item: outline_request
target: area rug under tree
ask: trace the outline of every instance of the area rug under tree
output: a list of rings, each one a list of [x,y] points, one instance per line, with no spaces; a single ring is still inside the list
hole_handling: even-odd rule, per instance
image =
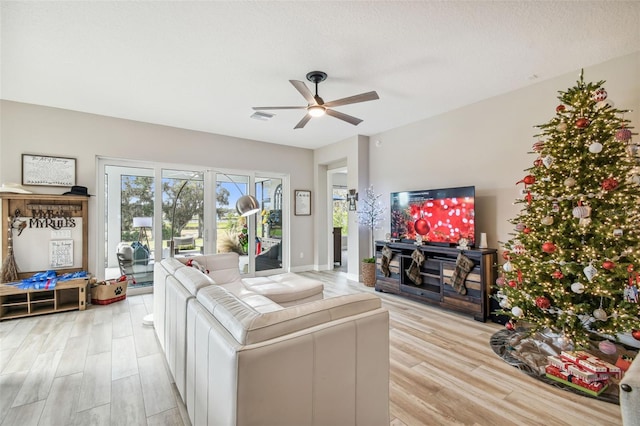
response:
[[[619,405],[619,379],[614,377],[610,378],[608,387],[600,394],[596,396],[570,386],[548,378],[545,373],[545,368],[548,364],[548,356],[558,356],[563,350],[562,343],[557,336],[540,333],[531,334],[525,329],[521,328],[513,331],[505,329],[497,332],[490,338],[490,344],[494,352],[506,362],[526,374],[552,386],[574,393]],[[619,358],[632,359],[637,355],[638,351],[626,347],[620,344],[615,344],[616,353],[606,354],[599,350],[598,342],[592,342],[591,347],[586,349],[587,352],[611,364],[616,364]]]

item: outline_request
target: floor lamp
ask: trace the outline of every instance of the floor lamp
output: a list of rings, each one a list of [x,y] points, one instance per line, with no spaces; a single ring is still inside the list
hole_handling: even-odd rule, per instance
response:
[[[147,229],[152,229],[152,217],[133,217],[133,228],[139,228],[138,242],[142,243],[142,238],[143,234],[146,241],[148,249],[151,249],[147,233]]]
[[[241,196],[236,203],[236,210],[241,217],[246,217],[255,214],[261,210],[258,200],[252,195],[247,194]],[[170,235],[171,239],[169,243],[170,249],[169,254],[170,258],[174,256],[174,242],[173,238],[175,219],[175,215],[177,203],[182,192],[185,187],[193,178],[190,178],[185,181],[180,188],[177,193],[172,206],[171,227]],[[243,193],[238,184],[228,175],[224,173],[217,172],[227,177],[235,186],[241,194]]]
[[[258,213],[261,209],[258,200],[253,196],[249,194],[241,196],[236,203],[236,210],[241,217],[246,217]],[[171,239],[169,243],[169,256],[174,258],[174,243],[173,236],[176,206],[182,192],[185,187],[193,178],[188,178],[179,189],[173,202],[171,221],[171,234],[170,232]],[[153,312],[143,317],[143,325],[153,326]],[[227,177],[235,186],[241,194],[243,193],[238,184],[228,175],[224,173],[217,172]]]

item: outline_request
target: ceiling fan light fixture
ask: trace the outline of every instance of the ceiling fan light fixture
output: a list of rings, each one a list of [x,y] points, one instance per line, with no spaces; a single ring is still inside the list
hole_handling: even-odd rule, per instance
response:
[[[326,111],[325,112],[325,107],[324,107],[320,105],[315,105],[308,107],[307,111],[310,116],[315,117],[319,117],[324,115]]]

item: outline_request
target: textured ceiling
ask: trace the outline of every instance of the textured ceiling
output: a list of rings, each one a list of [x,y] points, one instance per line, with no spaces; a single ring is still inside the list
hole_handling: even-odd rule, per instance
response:
[[[422,1],[404,2],[356,1],[158,2],[113,2],[1,1],[1,98],[6,99],[313,149],[358,134],[368,135],[394,128],[616,57],[640,50],[640,1]],[[330,77],[318,87],[325,102],[375,89],[381,100],[335,108],[365,120],[357,127],[327,116],[311,120],[304,129],[293,130],[304,110],[280,111],[269,121],[251,120],[252,106],[307,105],[288,80],[303,80],[312,69],[327,72]]]

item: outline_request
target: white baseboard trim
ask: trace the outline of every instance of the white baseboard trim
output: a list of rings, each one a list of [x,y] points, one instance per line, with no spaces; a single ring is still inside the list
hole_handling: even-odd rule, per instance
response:
[[[301,265],[303,266],[290,267],[290,271],[293,272],[303,272],[310,271],[319,270],[321,269],[317,269],[314,265]]]

